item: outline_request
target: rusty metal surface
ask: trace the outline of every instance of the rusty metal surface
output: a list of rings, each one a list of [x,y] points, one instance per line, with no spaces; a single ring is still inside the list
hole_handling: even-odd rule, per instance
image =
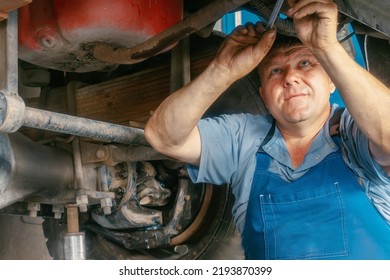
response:
[[[16,95],[10,95],[4,94],[0,92],[0,132],[14,132],[18,130],[22,125],[24,121],[25,115],[24,116],[25,110],[25,106],[24,102],[20,96]]]
[[[0,91],[7,95],[18,95],[18,26],[17,22],[18,18],[18,14],[15,10],[9,13],[8,20],[0,22]]]
[[[149,145],[144,137],[143,130],[93,120],[42,110],[26,107],[25,118],[24,125],[32,128],[36,128],[79,136],[86,137],[98,140],[125,144],[144,145],[148,146]]]
[[[140,62],[157,54],[163,51],[187,36],[197,31],[222,17],[223,15],[236,9],[248,2],[249,0],[217,0],[195,12],[182,21],[165,30],[148,40],[132,48],[119,48],[106,44],[101,44],[94,47],[93,53],[94,57],[102,61],[120,64],[131,64]]]
[[[188,240],[196,234],[204,221],[206,215],[210,205],[213,192],[213,186],[209,184],[209,185],[206,186],[206,189],[202,205],[200,210],[198,214],[195,219],[187,229],[171,239],[170,244],[171,246],[182,244],[186,241]]]
[[[53,195],[71,187],[73,183],[73,167],[71,155],[63,151],[34,143],[20,133],[15,133],[11,134],[0,134],[0,157],[2,160],[0,171],[0,209],[35,194],[39,194],[46,191],[50,191],[52,196]],[[51,171],[46,173],[47,169]]]
[[[45,0],[33,1],[31,5],[21,8],[19,12],[19,25],[20,35],[19,54],[21,59],[42,67],[70,72],[112,71],[118,66],[94,59],[91,51],[96,44],[107,42],[112,42],[121,47],[132,47],[152,37],[182,19],[182,0],[160,0],[156,1],[122,0],[109,1],[103,0],[69,0],[63,1]]]
[[[341,0],[336,1],[339,11],[360,22],[385,35],[390,36],[390,26],[389,22],[390,6],[390,1],[374,0],[369,1],[361,0],[355,0],[351,1]]]
[[[140,206],[139,202],[136,197],[137,188],[136,187],[136,163],[128,163],[127,186],[128,184],[126,194],[122,198],[117,208],[109,215],[103,215],[100,213],[92,212],[92,216],[93,220],[102,226],[109,229],[141,228],[151,226],[158,226],[162,224],[162,212],[160,211]]]
[[[104,163],[112,166],[117,164],[121,162],[125,162],[132,161],[132,162],[139,161],[162,160],[166,160],[170,158],[156,151],[150,147],[135,147],[112,145],[108,145],[109,154],[107,159]]]

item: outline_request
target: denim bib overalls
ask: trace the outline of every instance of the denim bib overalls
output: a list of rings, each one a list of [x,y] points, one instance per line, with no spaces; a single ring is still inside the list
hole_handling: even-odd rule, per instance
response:
[[[242,242],[246,259],[390,259],[390,227],[374,207],[355,176],[344,162],[340,149],[330,154],[296,181],[288,182],[282,180],[279,176],[268,171],[271,159],[260,147],[257,153],[257,162],[246,216],[245,225],[242,235]],[[339,146],[339,139],[336,135],[332,140]]]

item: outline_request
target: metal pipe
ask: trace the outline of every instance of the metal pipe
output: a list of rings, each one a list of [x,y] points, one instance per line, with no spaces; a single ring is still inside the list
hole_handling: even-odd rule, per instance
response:
[[[7,20],[0,23],[0,45],[1,64],[0,75],[0,91],[1,91],[8,95],[18,95],[18,15],[17,11],[13,11],[9,13]]]
[[[47,191],[48,195],[52,197],[67,189],[71,189],[74,180],[72,155],[62,150],[52,148],[35,143],[20,133],[5,134],[0,132],[0,209],[29,197],[34,194],[39,194]]]
[[[76,233],[66,233],[64,237],[64,259],[67,260],[85,260],[86,258],[86,252],[85,233],[83,232],[80,232]]]
[[[77,189],[85,187],[83,185],[83,170],[81,161],[81,154],[80,141],[79,137],[75,137],[72,142],[73,157],[75,173],[75,186]],[[76,108],[74,96],[76,90],[77,84],[76,82],[71,82],[67,84],[66,92],[68,112],[73,115],[76,115]]]
[[[216,0],[195,12],[176,24],[166,29],[157,35],[132,48],[120,48],[106,44],[100,44],[95,46],[93,52],[94,57],[102,61],[119,64],[131,64],[140,62],[161,52],[167,49],[177,42],[189,35],[201,29],[222,17],[223,15],[236,9],[250,1],[248,0]]]
[[[113,166],[121,162],[127,162],[131,161],[134,162],[139,161],[162,160],[172,160],[172,159],[158,152],[151,147],[138,147],[118,146],[108,145],[109,154],[108,159],[103,162],[108,165]]]
[[[23,125],[28,127],[40,129],[95,139],[99,140],[125,144],[132,144],[137,145],[150,146],[146,140],[142,129],[135,128],[93,120],[85,118],[58,113],[48,111],[29,107],[25,107],[24,101],[18,96],[7,96],[0,92],[0,132],[15,132]]]
[[[144,137],[143,130],[109,123],[78,117],[27,107],[26,106],[25,117],[23,125],[29,127],[74,135],[78,136],[91,138],[104,141],[108,141],[125,144],[130,144],[149,145]]]

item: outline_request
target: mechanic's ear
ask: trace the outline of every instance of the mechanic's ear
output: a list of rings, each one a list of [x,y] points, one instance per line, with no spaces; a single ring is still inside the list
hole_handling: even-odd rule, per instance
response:
[[[264,93],[264,90],[260,85],[259,89],[259,93],[263,101],[267,108],[268,108],[267,103],[266,97]]]
[[[331,80],[329,86],[330,92],[330,94],[334,93],[334,92],[336,89],[336,87],[332,81]]]

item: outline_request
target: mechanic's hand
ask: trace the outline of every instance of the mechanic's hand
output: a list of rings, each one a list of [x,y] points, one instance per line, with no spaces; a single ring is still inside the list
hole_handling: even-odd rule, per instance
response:
[[[336,35],[337,33],[337,28],[338,12],[336,4],[329,0],[288,0],[290,7],[291,7],[287,13],[287,15],[293,18],[295,30],[298,36],[305,46],[306,46],[313,51],[320,50],[327,50],[338,43]]]
[[[227,78],[234,80],[236,80],[244,76],[250,72],[259,64],[271,47],[275,38],[276,30],[268,30],[267,32],[265,28],[260,22],[255,25],[251,23],[246,24],[245,26],[241,25],[235,28],[223,43],[214,60],[215,65],[222,69]]]

